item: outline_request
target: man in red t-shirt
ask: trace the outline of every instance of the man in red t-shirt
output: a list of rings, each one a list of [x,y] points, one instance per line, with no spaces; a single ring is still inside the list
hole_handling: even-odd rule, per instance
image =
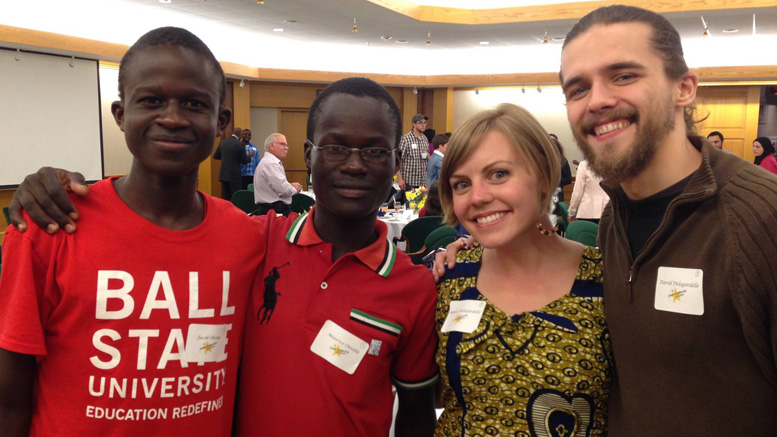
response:
[[[246,303],[265,246],[242,244],[247,240],[263,240],[260,227],[230,204],[196,191],[199,164],[209,156],[215,138],[227,126],[232,113],[224,107],[225,77],[218,62],[202,40],[182,28],[155,29],[142,37],[123,55],[119,75],[120,101],[112,103],[112,112],[134,157],[130,174],[95,183],[88,197],[73,199],[82,214],[78,232],[49,235],[44,228],[32,226],[23,233],[9,227],[3,247],[4,263],[0,280],[0,427],[3,436],[50,435],[66,436],[149,435],[225,436],[230,435]]]

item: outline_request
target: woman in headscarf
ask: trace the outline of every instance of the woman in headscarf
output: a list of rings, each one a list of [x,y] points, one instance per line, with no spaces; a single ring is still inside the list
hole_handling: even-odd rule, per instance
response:
[[[753,143],[753,152],[755,156],[754,163],[769,171],[774,174],[777,174],[777,160],[774,155],[775,149],[770,139],[766,137],[758,137]]]

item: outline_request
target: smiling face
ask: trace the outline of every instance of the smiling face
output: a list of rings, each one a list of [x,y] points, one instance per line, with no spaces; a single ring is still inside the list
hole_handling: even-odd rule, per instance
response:
[[[215,139],[228,124],[231,114],[229,110],[221,108],[219,102],[219,76],[203,55],[179,46],[159,45],[144,48],[136,53],[128,65],[124,65],[126,80],[123,91],[123,100],[112,104],[112,111],[118,125],[123,132],[129,149],[134,156],[132,173],[145,172],[166,176],[176,176],[197,173],[199,164],[210,155]]]
[[[637,22],[594,26],[569,42],[562,52],[561,71],[563,78],[562,86],[567,102],[568,116],[575,139],[594,170],[602,176],[607,185],[613,186],[642,172],[653,158],[662,141],[676,129],[685,129],[676,123],[676,115],[683,109],[675,105],[677,82],[669,79],[665,73],[663,60],[651,46],[652,29],[646,24]]]
[[[753,152],[756,157],[760,156],[764,153],[764,149],[761,143],[757,141],[753,141]]]
[[[475,238],[485,248],[495,248],[512,243],[527,232],[537,233],[536,226],[542,215],[540,188],[538,180],[529,170],[528,166],[520,159],[514,147],[503,133],[491,129],[477,145],[472,154],[457,168],[452,171],[449,180],[452,189],[453,209],[458,220]]]
[[[399,161],[398,153],[391,154],[384,163],[365,163],[358,153],[351,153],[346,160],[337,162],[329,160],[320,153],[306,145],[305,153],[306,161],[312,173],[313,184],[316,188],[316,220],[336,218],[350,220],[369,217],[375,218],[379,207],[388,196],[393,176]],[[340,145],[350,148],[380,147],[392,151],[396,146],[396,135],[387,103],[376,98],[337,93],[329,96],[321,104],[311,141],[318,146]]]

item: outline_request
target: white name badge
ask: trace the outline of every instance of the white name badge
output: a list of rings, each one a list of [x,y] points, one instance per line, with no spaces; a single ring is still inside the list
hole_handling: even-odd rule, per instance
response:
[[[231,328],[231,324],[220,325],[190,324],[186,339],[184,356],[187,362],[192,363],[217,362],[223,361],[228,357],[225,348],[228,340],[227,333]]]
[[[694,315],[703,315],[704,311],[703,288],[703,271],[699,269],[659,267],[655,292],[655,309],[663,311]]]
[[[352,375],[358,367],[361,361],[368,351],[369,344],[342,328],[331,320],[327,320],[311,345],[310,350],[314,353],[345,372]]]
[[[467,333],[471,333],[476,329],[479,324],[486,306],[486,302],[478,300],[463,300],[461,301],[451,301],[449,308],[449,313],[441,329],[442,332],[447,332],[454,331]]]
[[[412,144],[411,147],[413,149],[418,149],[418,145],[416,144]]]

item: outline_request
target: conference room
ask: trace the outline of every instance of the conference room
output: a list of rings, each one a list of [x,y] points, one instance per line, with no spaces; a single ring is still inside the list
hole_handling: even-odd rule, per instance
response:
[[[82,0],[68,3],[40,0],[10,2],[0,17],[0,86],[4,159],[0,165],[0,205],[6,209],[24,176],[45,165],[81,172],[90,183],[129,173],[133,158],[111,113],[111,103],[119,98],[118,62],[136,38],[152,28],[168,25],[186,28],[200,37],[214,53],[227,77],[225,105],[234,115],[213,149],[238,127],[251,130],[256,145],[277,131],[287,138],[288,153],[283,162],[287,180],[302,185],[301,195],[314,200],[317,193],[305,160],[309,107],[330,83],[352,76],[365,76],[384,86],[400,110],[403,135],[413,131],[419,114],[436,134],[456,133],[472,116],[505,102],[528,109],[545,131],[557,135],[573,180],[559,191],[553,224],[562,237],[571,223],[566,204],[572,199],[579,165],[585,158],[569,125],[566,97],[558,81],[564,36],[581,17],[598,7],[617,2],[586,2],[442,1],[340,0],[332,2],[305,0]],[[739,8],[721,0],[685,2],[649,5],[679,30],[688,65],[700,80],[695,105],[702,119],[697,126],[699,136],[723,132],[722,149],[752,163],[757,157],[751,144],[757,138],[777,139],[777,56],[770,49],[777,41],[777,8],[772,1],[754,0]],[[413,255],[415,264],[431,250],[456,240],[456,230],[452,227],[432,244],[427,237],[442,226],[441,216],[417,234],[410,233],[418,219],[426,200],[425,187],[407,191],[407,198],[396,197],[404,184],[400,175],[379,214],[400,249]],[[219,170],[222,162],[209,157],[199,167],[197,190],[218,197],[222,191]],[[296,213],[308,211],[312,204],[306,201]],[[246,214],[253,212],[250,204],[240,206]],[[596,246],[595,236],[585,244]],[[624,4],[647,6],[633,1]]]

